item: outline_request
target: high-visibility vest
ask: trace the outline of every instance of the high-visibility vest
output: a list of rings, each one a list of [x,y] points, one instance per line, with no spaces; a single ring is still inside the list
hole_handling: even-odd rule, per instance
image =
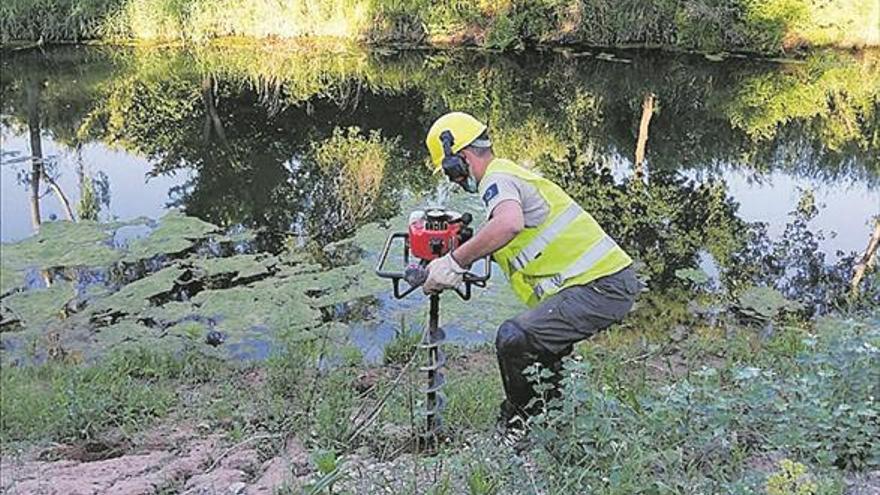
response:
[[[584,284],[619,271],[633,263],[631,257],[608,236],[594,218],[553,182],[523,168],[509,160],[495,158],[488,166],[481,181],[480,194],[484,193],[493,173],[504,173],[517,177],[533,185],[549,206],[549,213],[543,222],[535,227],[526,227],[507,244],[493,254],[493,259],[507,275],[514,291],[527,305],[531,307],[567,287]]]

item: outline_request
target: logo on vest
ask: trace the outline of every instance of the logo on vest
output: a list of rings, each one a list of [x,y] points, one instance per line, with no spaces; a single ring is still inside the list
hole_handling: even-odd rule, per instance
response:
[[[498,185],[493,183],[486,189],[482,197],[482,200],[485,204],[488,207],[491,200],[498,195]]]

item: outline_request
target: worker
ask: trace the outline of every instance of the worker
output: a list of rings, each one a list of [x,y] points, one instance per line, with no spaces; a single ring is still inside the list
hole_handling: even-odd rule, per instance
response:
[[[631,259],[583,208],[552,181],[507,159],[495,157],[487,126],[469,114],[453,111],[437,119],[428,132],[426,142],[433,165],[469,193],[478,193],[487,210],[487,222],[469,241],[430,263],[423,289],[429,294],[456,287],[472,263],[490,254],[507,276],[513,291],[530,309],[500,325],[495,342],[498,361],[506,398],[500,407],[499,427],[524,429],[526,420],[534,410],[534,390],[523,371],[536,362],[557,374],[556,386],[562,358],[571,353],[575,344],[620,321],[630,310],[642,286],[635,275]]]

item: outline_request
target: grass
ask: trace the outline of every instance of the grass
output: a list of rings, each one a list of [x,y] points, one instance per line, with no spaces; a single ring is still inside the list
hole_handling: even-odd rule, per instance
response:
[[[880,39],[876,22],[877,12],[872,3],[858,0],[774,0],[770,1],[700,0],[693,2],[674,2],[665,0],[609,2],[594,0],[495,0],[476,3],[457,0],[430,2],[423,0],[289,0],[283,1],[203,0],[7,0],[0,9],[0,22],[4,44],[14,40],[79,41],[87,39],[168,41],[179,40],[198,42],[228,36],[267,38],[330,37],[374,43],[400,42],[409,43],[471,44],[500,49],[520,48],[538,43],[545,44],[581,43],[614,46],[635,44],[713,51],[746,51],[772,54],[804,46],[876,46]]]
[[[880,432],[877,397],[880,369],[876,355],[880,339],[875,319],[826,318],[817,322],[788,324],[769,339],[744,326],[726,333],[712,327],[696,328],[681,340],[661,331],[642,333],[621,326],[578,348],[579,359],[567,363],[563,401],[534,419],[527,454],[533,464],[530,480],[491,435],[502,390],[491,348],[449,348],[446,423],[452,439],[437,455],[442,461],[433,486],[437,493],[507,493],[526,482],[545,493],[667,493],[701,489],[706,492],[743,493],[799,487],[807,480],[816,485],[811,493],[838,493],[848,473],[878,468],[880,451],[873,440]],[[344,472],[346,455],[365,446],[380,459],[398,449],[418,417],[420,374],[396,380],[399,367],[375,368],[375,385],[365,390],[357,383],[364,370],[354,353],[329,351],[334,347],[315,343],[289,342],[266,362],[236,366],[192,353],[174,356],[151,350],[121,350],[99,364],[47,363],[39,366],[4,368],[0,436],[6,450],[12,445],[53,441],[80,443],[113,432],[131,435],[160,421],[195,420],[225,432],[232,442],[260,434],[293,432],[312,450],[334,458],[334,480],[356,475]],[[389,393],[377,422],[367,426],[367,434],[352,438],[353,427]],[[771,469],[753,470],[757,459],[774,459]],[[331,369],[318,366],[322,355],[337,362]]]
[[[4,442],[39,441],[43,440],[66,441],[90,440],[110,429],[118,429],[124,432],[134,432],[169,414],[176,404],[176,388],[182,383],[194,383],[207,380],[217,365],[196,354],[189,354],[181,358],[145,350],[120,351],[100,364],[86,366],[62,362],[51,362],[37,367],[12,367],[4,369],[1,380],[3,393],[0,402],[0,438]]]

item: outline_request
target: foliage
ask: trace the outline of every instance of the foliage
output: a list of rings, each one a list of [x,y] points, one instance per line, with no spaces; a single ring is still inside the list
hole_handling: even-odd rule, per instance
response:
[[[0,402],[0,436],[4,442],[13,441],[53,439],[57,441],[89,440],[111,428],[117,428],[129,433],[139,430],[171,412],[175,403],[175,389],[180,383],[205,380],[215,372],[218,364],[195,354],[188,354],[182,358],[158,351],[141,349],[116,352],[97,365],[83,365],[66,362],[55,362],[36,367],[4,367],[1,377],[3,393]]]
[[[562,398],[545,398],[543,413],[532,419],[532,436],[541,469],[561,473],[561,479],[550,485],[562,492],[595,490],[643,493],[649,487],[677,490],[698,488],[726,492],[744,473],[747,458],[769,452],[788,452],[796,458],[827,469],[875,469],[880,463],[880,450],[873,440],[880,431],[880,411],[876,402],[880,373],[877,357],[878,328],[871,323],[858,325],[840,323],[810,341],[806,350],[794,359],[777,356],[774,367],[761,368],[739,364],[705,368],[666,386],[648,387],[638,383],[620,383],[615,387],[595,387],[596,370],[590,362],[569,360],[564,367]],[[791,473],[771,478],[778,485],[785,484]],[[538,380],[542,370],[535,369],[532,378]]]
[[[491,48],[512,49],[536,43],[586,43],[596,45],[647,44],[713,51],[744,50],[771,54],[802,45],[860,45],[877,43],[876,11],[872,11],[870,3],[853,0],[775,0],[771,1],[699,0],[684,2],[667,0],[607,2],[596,0],[500,0],[483,2],[404,0],[292,0],[287,2],[226,0],[85,0],[41,1],[8,0],[0,10],[3,41],[24,40],[75,41],[85,39],[188,40],[198,42],[213,38],[233,36],[290,38],[331,36],[353,40],[419,43],[424,41],[480,44]]]
[[[397,330],[394,339],[386,345],[383,351],[383,363],[388,364],[403,365],[407,363],[418,350],[418,346],[422,337],[420,333],[415,331]]]
[[[767,478],[767,495],[816,495],[816,484],[807,478],[807,468],[803,464],[786,459],[783,459],[779,464],[780,470]]]
[[[326,195],[321,198],[338,207],[338,211],[326,214],[336,217],[339,221],[331,221],[323,228],[343,229],[352,228],[372,219],[377,209],[383,208],[380,204],[383,180],[387,174],[387,169],[395,168],[393,162],[400,141],[383,139],[379,131],[371,131],[367,137],[362,137],[360,129],[355,126],[344,130],[335,127],[332,136],[325,141],[313,145],[311,153],[319,171],[327,177],[326,181],[317,180],[324,187],[328,187],[337,194],[336,199]],[[309,230],[318,234],[321,230],[321,226],[313,225]],[[343,231],[342,235],[352,233]]]
[[[800,305],[788,300],[778,291],[774,289],[766,287],[751,287],[742,292],[739,296],[736,302],[735,307],[740,313],[747,317],[757,321],[766,321],[771,320],[781,313],[800,309]]]

